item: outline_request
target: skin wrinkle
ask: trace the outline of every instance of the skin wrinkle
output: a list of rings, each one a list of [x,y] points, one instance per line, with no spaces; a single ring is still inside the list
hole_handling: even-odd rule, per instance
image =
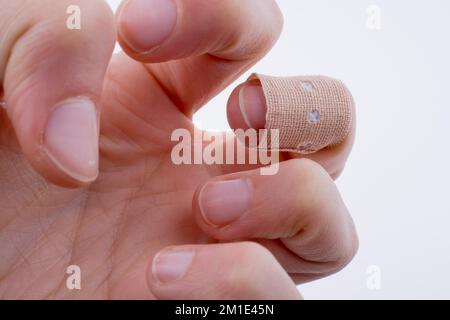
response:
[[[128,215],[127,210],[129,206],[132,201],[137,195],[140,192],[145,188],[146,181],[150,181],[152,174],[157,170],[157,166],[154,170],[149,170],[148,168],[144,168],[143,171],[144,175],[140,175],[144,177],[141,182],[139,188],[132,188],[131,195],[124,199],[119,201],[124,202],[124,206],[120,209],[120,213],[118,213],[114,223],[112,223],[113,228],[115,231],[113,232],[111,244],[108,257],[108,261],[110,266],[105,276],[104,280],[99,283],[97,290],[100,290],[100,286],[105,285],[107,286],[106,292],[109,293],[110,292],[109,288],[111,287],[110,282],[109,276],[113,274],[116,263],[115,259],[115,255],[118,236],[123,228],[125,219]],[[104,208],[102,211],[104,212],[109,210]]]
[[[16,214],[12,220],[6,225],[2,227],[1,232],[5,234],[5,230],[7,230],[8,226],[19,219],[22,219],[21,213],[26,211],[26,209],[31,209],[33,208],[33,204],[38,202],[40,201],[40,197],[41,197],[46,194],[44,193],[40,196],[36,196],[36,193],[33,193],[33,201],[31,202],[25,203],[23,207],[16,211]],[[27,256],[26,255],[20,248],[16,246],[14,240],[10,242],[15,246],[17,251],[25,264],[29,265]],[[16,264],[11,265],[10,270],[14,270],[14,269],[19,267],[21,263],[17,262]],[[39,241],[43,237],[41,236],[37,241]],[[5,278],[3,274],[2,279]],[[43,227],[41,231],[44,231]],[[42,235],[45,236],[45,233]]]
[[[24,299],[30,294],[28,293],[33,291],[32,289],[30,290],[29,288],[33,288],[37,286],[33,285],[38,282],[40,279],[38,276],[34,281],[29,282],[27,288],[22,291],[24,291],[23,296],[18,299]],[[55,260],[51,265],[47,267],[43,274],[45,274],[49,273],[51,269],[52,269],[60,264],[59,262],[64,261],[67,256],[63,254],[62,256],[56,258],[56,262]],[[60,280],[56,282],[55,289],[50,290],[48,293],[43,293],[46,298],[43,299],[47,299],[50,296],[56,291],[58,287],[58,283],[65,283],[64,278],[65,278],[63,273],[60,277],[61,280]],[[46,262],[48,263],[49,261],[47,258]]]
[[[161,160],[155,168],[149,170],[147,161],[144,161],[143,178],[137,189],[133,189],[130,195],[125,200],[125,205],[122,210],[122,212],[119,216],[119,220],[126,221],[123,219],[129,215],[126,212],[126,210],[136,197],[145,189],[147,181],[151,181],[153,175],[156,173],[162,162],[162,157],[160,157]],[[114,267],[117,263],[115,255],[117,244],[117,240],[119,235],[125,227],[125,223],[118,223],[118,226],[115,231],[114,236],[113,242],[111,248],[111,258],[112,264]],[[108,275],[112,275],[114,271],[112,267]],[[107,284],[109,289],[111,289],[110,280]],[[148,200],[147,196],[141,194],[140,197],[145,197],[146,200]],[[144,212],[149,209],[145,208]],[[127,269],[131,267],[131,263]],[[154,197],[152,195],[151,199]]]
[[[139,149],[141,154],[145,154],[145,148],[144,148],[135,141],[134,140],[133,138],[129,136],[127,132],[125,132],[123,128],[121,126],[112,124],[120,133],[122,135],[126,138],[125,142],[135,146]],[[125,108],[122,109],[128,112],[128,113],[137,119],[142,122],[147,126],[148,124],[132,112],[132,111]],[[117,101],[120,105],[120,101],[118,100]]]
[[[143,119],[129,108],[125,107],[127,104],[123,103],[120,98],[116,98],[117,103],[121,106],[121,109],[125,111],[130,115],[144,124],[148,129],[150,131],[156,130],[165,135],[166,131],[157,127],[153,124],[149,123]],[[148,156],[153,155],[153,153],[150,154],[148,153],[151,148],[140,146],[133,138],[129,136],[127,132],[125,132],[123,128],[119,125],[111,124],[122,134],[127,138],[126,142],[136,145],[140,149],[142,154]],[[119,82],[112,77],[109,77],[108,80],[115,84],[117,88],[121,88],[120,82]],[[159,141],[153,141],[152,144],[159,147]],[[127,95],[127,98],[134,100],[133,97]],[[139,103],[139,102],[135,100],[135,103]],[[167,149],[170,150],[170,148]]]
[[[325,261],[321,262],[306,260],[308,259],[303,258],[288,248],[283,244],[283,239],[276,239],[275,242],[279,247],[279,249],[282,249],[285,254],[288,254],[299,266],[297,267],[297,271],[289,270],[288,271],[291,277],[298,277],[300,274],[302,277],[307,279],[307,281],[301,281],[296,284],[299,284],[312,281],[312,279],[308,279],[307,275],[312,275],[317,278],[321,278],[330,275],[334,273],[334,271],[329,269],[329,265],[335,263],[335,261],[331,261],[329,262]],[[262,239],[264,240],[258,241],[264,246],[268,248],[267,239]],[[318,269],[311,272],[311,270],[307,271],[305,269],[301,269],[301,267],[311,269]],[[321,265],[320,269],[315,268],[313,267],[319,265]],[[325,272],[321,269],[328,269]],[[298,264],[301,260],[302,264]]]
[[[13,169],[14,172],[21,173],[21,167],[26,166],[30,176],[32,176],[31,178],[37,177],[39,186],[43,186],[38,188],[32,187],[27,183],[26,179],[26,175],[18,174],[14,175],[14,179],[18,180],[18,184],[22,185],[25,188],[31,193],[31,197],[30,202],[25,203],[24,206],[25,208],[29,203],[31,204],[45,194],[45,193],[49,188],[49,183],[37,176],[28,165],[25,165],[25,161],[22,156],[16,155],[16,160],[9,157],[5,157],[9,164]]]
[[[47,233],[46,229],[52,229],[53,223],[47,228],[41,228],[40,236],[35,242],[36,246],[26,249],[31,252],[27,255],[23,252],[16,246],[17,251],[21,254],[22,261],[18,261],[12,268],[14,269],[8,272],[13,274],[15,269],[22,267],[23,263],[27,264],[31,268],[32,264],[29,260],[29,256],[33,255],[35,251],[39,251],[39,249],[48,247],[46,243],[43,239],[47,239],[49,244],[52,244],[51,238]],[[64,259],[67,254],[71,255],[71,251],[66,253],[62,253],[62,255],[57,261]],[[54,264],[50,266],[47,270],[50,269],[56,265],[56,261]],[[64,278],[65,274],[62,274],[61,277]],[[47,259],[44,261],[48,262],[51,261]],[[42,244],[38,247],[39,242]],[[68,246],[69,250],[72,246]],[[40,222],[40,218],[39,219]]]
[[[40,264],[41,262],[37,261],[31,262],[30,258],[34,253],[35,252],[30,249],[27,251],[32,251],[27,254],[20,249],[20,248],[16,246],[16,250],[20,253],[21,261],[20,260],[16,262],[16,264],[12,266],[12,270],[8,272],[14,273],[14,269],[15,270],[19,268],[23,268],[24,264],[29,268],[32,269],[33,264],[37,264],[36,263]],[[37,246],[31,249],[35,250],[40,248],[44,246],[44,242],[41,246]],[[42,261],[48,262],[51,260],[46,259]],[[43,242],[39,240],[43,238],[42,237],[36,242]],[[49,270],[53,265],[48,268]],[[61,258],[65,257],[63,255]]]
[[[33,25],[29,24],[26,28],[20,36],[20,37],[16,39],[13,46],[11,49],[10,57],[19,58],[18,54],[12,55],[14,51],[27,53],[38,49],[42,56],[51,55],[52,48],[46,46],[51,42],[34,41],[36,42],[31,44],[31,48],[22,48],[22,50],[17,50],[17,47],[24,44],[30,45],[25,39],[34,39],[33,33],[39,34],[43,28],[43,25]],[[14,93],[23,93],[28,91],[39,84],[36,77],[31,79],[26,77],[33,72],[28,73],[20,72],[15,74],[20,76],[23,74],[25,78],[15,77],[10,80],[13,83],[8,83],[8,87],[12,87],[8,96],[8,101],[11,105],[15,105],[16,101],[20,99],[20,95]],[[35,70],[46,65],[44,64],[49,62],[44,59],[37,59],[31,64],[26,66]],[[12,59],[9,58],[5,70],[5,78],[9,80],[8,76]],[[23,64],[16,64],[14,68],[23,68]],[[15,109],[11,110],[7,110],[11,113],[16,111]],[[22,60],[26,59],[18,59]]]
[[[85,198],[80,207],[80,210],[78,210],[78,215],[77,215],[73,238],[71,247],[70,245],[69,248],[69,252],[68,265],[72,264],[73,257],[74,245],[78,236],[81,226],[83,212],[86,210],[86,204],[88,200],[89,196],[87,192]],[[56,286],[54,291],[55,293],[59,291],[65,283],[64,279],[66,275],[62,275],[61,281],[59,286]]]
[[[317,243],[322,236],[327,234],[326,229],[329,229],[329,226],[322,225],[322,228],[312,228],[309,230],[315,230],[313,237],[305,237],[304,234],[308,228],[304,228],[294,236],[290,238],[285,239],[281,239],[282,242],[287,241],[297,241],[299,247],[308,247],[308,252],[303,253],[311,258],[299,257],[305,262],[317,264],[325,266],[330,266],[332,270],[327,270],[327,272],[333,272],[334,270],[333,265],[335,265],[338,259],[332,256],[335,252],[339,252],[337,244],[333,244],[336,246],[328,248],[318,247],[314,248],[307,245],[308,241],[312,243]],[[306,245],[301,243],[300,244],[300,239],[307,244]],[[285,247],[290,251],[292,246]]]
[[[81,265],[84,260],[86,260],[86,256],[81,259],[74,260],[73,256],[73,252],[77,249],[77,245],[81,245],[88,241],[92,246],[98,242],[102,242],[107,241],[104,236],[108,236],[109,229],[102,233],[95,235],[95,239],[86,238],[82,240],[80,238],[81,227],[83,222],[85,222],[86,217],[85,216],[86,214],[84,209],[81,219],[80,217],[79,225],[75,239],[71,249],[71,260],[70,264]],[[92,283],[89,279],[92,274],[103,274],[103,272],[95,272],[100,269],[104,267],[106,263],[109,267],[109,271],[113,267],[111,263],[109,258],[111,254],[111,250],[110,249],[106,256],[104,261],[98,265],[95,269],[91,269],[86,275],[86,272],[83,273],[83,282],[88,283]],[[65,282],[57,292],[65,292]],[[97,286],[99,290],[100,283],[104,283],[103,279]],[[108,272],[103,276],[107,277]]]
[[[104,290],[106,295],[106,299],[108,299],[108,300],[112,298],[109,293],[110,293],[110,275],[113,273],[115,265],[114,262],[114,256],[115,252],[114,248],[115,240],[115,233],[113,233],[109,253],[105,258],[106,261],[109,267],[108,268],[102,280],[98,282],[98,283],[94,292],[98,291],[102,291],[102,288],[106,288]],[[100,265],[90,273],[93,274],[97,274],[96,270],[102,268],[103,266],[104,265]]]
[[[169,98],[174,106],[190,119],[192,118],[194,112],[209,101],[213,97],[223,90],[227,85],[237,79],[239,75],[256,63],[256,61],[251,61],[246,63],[238,61],[222,59],[210,54],[206,54],[202,56],[186,58],[183,62],[175,61],[168,62],[162,66],[155,64],[143,64],[152,78],[156,79],[159,86],[167,96],[169,93]],[[183,73],[194,73],[195,69],[191,66],[191,62],[196,68],[199,63],[198,59],[204,59],[203,63],[207,63],[215,66],[214,71],[220,81],[221,82],[213,81],[210,83],[206,82],[202,88],[193,87],[192,81],[186,82],[180,82],[184,79],[171,70],[176,67],[180,68],[179,63],[182,63]],[[194,99],[190,96],[186,94],[180,94],[180,91],[186,92],[195,91]],[[232,69],[235,71],[231,73],[227,71]],[[227,77],[223,76],[227,73]]]
[[[115,232],[113,234],[113,238],[111,244],[110,252],[111,252],[109,260],[111,264],[111,268],[108,272],[108,276],[105,280],[106,285],[108,289],[107,292],[111,292],[111,279],[109,276],[113,274],[116,259],[115,255],[117,244],[118,235],[120,234],[124,226],[124,219],[126,216],[126,210],[131,203],[129,200],[125,200],[125,204],[121,211],[117,219],[117,228],[115,228]],[[140,185],[136,191],[132,191],[131,194],[132,195],[144,188],[146,179],[143,179]],[[145,168],[144,166],[144,176],[145,174]]]
[[[159,78],[155,76],[149,65],[144,64],[140,64],[146,71],[149,77],[157,84],[159,89],[163,92],[170,101],[172,104],[174,106],[179,110],[184,112],[186,105],[171,91],[163,83]],[[193,115],[187,115],[190,119]]]
[[[192,131],[193,126],[182,110],[189,115],[252,65],[269,50],[269,40],[275,41],[278,24],[273,0],[253,0],[247,9],[240,0],[232,0],[233,8],[227,8],[228,2],[215,0],[215,5],[209,9],[210,0],[199,0],[204,2],[201,7],[212,11],[217,16],[234,16],[236,8],[245,9],[239,12],[242,16],[241,29],[228,21],[225,26],[214,26],[237,40],[233,47],[224,44],[228,54],[236,54],[235,61],[226,61],[208,54],[199,59],[193,56],[184,60],[158,63],[151,69],[123,54],[112,56],[106,78],[103,70],[87,70],[93,65],[103,65],[102,61],[91,60],[85,61],[82,56],[71,56],[72,52],[60,52],[49,54],[59,62],[72,61],[79,62],[80,74],[77,69],[72,76],[80,80],[72,86],[77,87],[95,78],[105,80],[101,101],[100,166],[99,179],[79,192],[66,192],[51,185],[40,186],[41,181],[31,168],[15,162],[14,156],[0,163],[0,190],[5,189],[11,198],[4,197],[12,208],[9,213],[18,207],[21,216],[14,230],[20,237],[0,232],[17,240],[13,243],[20,251],[8,261],[19,266],[0,285],[3,297],[94,298],[140,298],[171,297],[152,286],[149,267],[155,253],[167,246],[186,243],[199,244],[219,242],[212,234],[201,228],[194,211],[196,188],[222,174],[222,165],[174,166],[169,153],[173,144],[169,139],[172,129],[183,127]],[[280,295],[287,291],[298,292],[286,273],[271,255],[287,253],[285,245],[276,252],[269,252],[264,249],[246,245],[242,252],[237,233],[224,255],[213,255],[218,252],[207,246],[201,247],[209,251],[203,264],[197,268],[195,278],[190,279],[191,286],[186,289],[193,296],[222,293],[231,299],[247,290],[259,298],[276,290]],[[65,285],[66,262],[82,267],[82,291],[68,291]],[[107,48],[93,29],[88,39],[83,37],[77,48],[92,55]],[[292,215],[297,214],[292,208],[299,208],[290,202],[291,196],[280,199],[272,198],[274,211],[281,207]],[[290,192],[302,181],[291,181],[292,174],[276,185],[274,189]],[[8,150],[20,147],[7,143],[15,133],[9,129],[8,134],[1,132],[1,146]],[[212,38],[199,41],[200,46],[219,39],[202,28],[204,24],[200,23],[198,32]],[[267,231],[278,223],[255,219],[250,229],[262,225]],[[227,270],[237,272],[235,287],[231,288],[226,281]],[[257,272],[252,272],[252,264],[263,267],[265,271],[259,279],[249,279]],[[303,262],[296,253],[289,267],[295,270]],[[99,42],[97,51],[85,45],[93,39]],[[108,23],[98,23],[98,29],[107,35]],[[62,91],[67,89],[70,79],[61,77]],[[262,25],[254,12],[264,13],[266,23]],[[267,275],[273,280],[268,288],[261,288]],[[235,172],[248,167],[229,165],[227,169]],[[311,263],[305,267],[308,275],[318,266]],[[216,270],[209,270],[206,266],[217,261]],[[20,287],[18,279],[32,282]],[[24,64],[36,69],[30,58]],[[25,193],[20,196],[11,192],[10,188]],[[4,248],[14,253],[14,249],[5,244]],[[36,168],[35,158],[27,156]],[[244,259],[243,252],[255,259]],[[274,216],[266,213],[263,218],[269,219]],[[175,54],[184,50],[174,47]],[[30,47],[44,39],[34,40]],[[197,33],[182,38],[198,37]],[[322,202],[327,203],[335,200],[327,198]],[[218,5],[228,10],[217,10]],[[36,78],[47,80],[45,75]],[[248,272],[240,275],[239,270]],[[246,40],[242,44],[237,39]],[[25,53],[21,59],[29,57]],[[34,268],[38,264],[44,268]],[[214,283],[208,286],[205,281]]]
[[[153,199],[158,195],[158,193],[154,193],[147,194],[142,192],[146,187],[146,182],[151,181],[154,174],[158,172],[158,167],[157,167],[151,171],[147,169],[143,171],[148,174],[144,174],[144,178],[141,185],[136,192],[133,192],[130,197],[127,197],[126,201],[130,203],[138,198],[144,198],[155,206],[152,210],[152,213],[157,212],[162,208],[161,204],[157,204]],[[121,273],[114,276],[119,279],[128,273],[132,268],[134,263],[140,259],[141,259],[141,255],[137,252],[133,254],[135,257],[131,262],[128,258],[121,261],[115,261],[114,265],[116,266],[121,264],[124,262],[128,265]],[[176,185],[177,179],[174,180],[175,185],[172,191],[168,192],[160,192],[159,194],[163,194],[168,197],[171,192],[183,192],[186,190],[180,190]],[[143,216],[142,220],[144,219],[149,208],[144,208],[141,213],[134,214],[133,216],[136,217]],[[161,235],[154,235],[155,240],[161,241]],[[144,245],[140,252],[144,252],[148,250]],[[175,223],[172,228],[176,228],[179,226]],[[141,224],[144,222],[134,222],[134,224]],[[118,234],[122,231],[119,228],[116,234]],[[181,221],[179,225],[183,225],[185,222]],[[173,204],[169,202],[167,205],[172,206]],[[123,225],[122,229],[125,227]]]
[[[8,276],[8,274],[14,273],[15,270],[19,268],[20,265],[16,262],[16,263],[11,265],[4,275],[1,275],[0,280],[0,285],[3,283],[4,283]],[[27,263],[27,259],[22,250],[15,245],[14,241],[11,241],[12,245],[16,248],[16,250],[20,257],[24,261],[26,265],[30,265]],[[4,291],[9,291],[7,290],[9,286],[8,285]],[[1,287],[3,287],[4,286],[0,286]]]
[[[13,52],[17,42],[30,31],[31,27],[32,27],[30,23],[22,24],[20,29],[16,30],[12,36],[11,44],[5,44],[2,40],[0,43],[0,47],[6,46],[6,48],[10,48],[4,56],[0,56],[1,60],[0,61],[0,66],[4,66],[4,68],[0,68],[0,87],[3,94],[3,88],[4,84],[3,81],[8,65],[9,64],[4,61],[8,62]],[[29,9],[28,7],[29,3],[22,3],[22,8],[16,11],[12,10],[14,16],[10,20],[0,26],[2,29],[6,28],[4,32],[5,36],[4,39],[8,39],[8,35],[12,28],[16,27],[16,24],[10,22],[15,21],[20,19],[22,15],[25,10]]]
[[[45,196],[45,193],[41,193],[40,196],[36,196],[35,192],[34,195],[33,200],[30,204],[29,202],[27,208],[32,208],[33,203],[38,202],[39,202],[41,197]],[[27,257],[24,255],[22,255],[22,260],[26,262],[27,261]],[[21,252],[19,248],[17,248],[18,252]],[[75,238],[77,237],[76,235]],[[16,217],[17,219],[17,216]]]
[[[116,292],[115,288],[121,284],[119,279],[122,279],[132,271],[137,261],[141,259],[148,250],[145,246],[143,246],[139,251],[134,253],[132,259],[129,257],[123,258],[120,260],[114,260],[114,265],[116,268],[112,269],[109,275],[108,287],[109,289],[109,294]],[[117,268],[125,262],[127,266],[121,273],[117,274]]]

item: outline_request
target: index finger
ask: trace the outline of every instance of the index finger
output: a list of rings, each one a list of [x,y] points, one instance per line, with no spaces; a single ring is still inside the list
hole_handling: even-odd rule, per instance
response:
[[[123,50],[134,59],[147,63],[147,68],[164,90],[185,113],[191,114],[242,74],[268,52],[280,35],[283,23],[282,13],[274,0],[141,0],[126,0],[118,11],[118,37]]]

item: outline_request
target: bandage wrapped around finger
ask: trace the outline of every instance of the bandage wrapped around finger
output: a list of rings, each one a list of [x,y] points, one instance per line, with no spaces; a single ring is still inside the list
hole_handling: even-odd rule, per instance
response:
[[[352,126],[354,105],[353,99],[349,91],[343,83],[338,80],[322,76],[273,77],[254,73],[249,80],[259,80],[265,95],[267,111],[265,128],[268,132],[266,145],[267,149],[282,151],[286,151],[303,154],[313,153],[322,149],[335,146],[342,142],[349,135]],[[278,129],[278,146],[271,146],[270,132],[274,129]]]

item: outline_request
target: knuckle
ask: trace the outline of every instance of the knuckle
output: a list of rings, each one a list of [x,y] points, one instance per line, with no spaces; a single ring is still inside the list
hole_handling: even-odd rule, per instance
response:
[[[258,47],[259,51],[264,52],[268,50],[273,47],[276,42],[281,34],[283,27],[284,23],[284,19],[281,11],[276,2],[272,0],[265,0],[263,1],[257,0],[258,4],[253,7],[255,8],[259,8],[258,13],[254,22],[255,26],[259,26],[257,35],[255,38],[255,45]],[[270,21],[273,23],[269,24],[261,23],[261,21]]]
[[[46,2],[31,1],[28,6],[20,7],[19,15],[21,18],[17,20],[9,33],[13,34],[9,42],[10,52],[5,70],[5,75],[11,82],[10,86],[14,92],[23,92],[23,86],[28,87],[40,79],[27,79],[38,70],[54,71],[58,73],[64,72],[73,62],[80,65],[80,57],[86,56],[94,59],[101,56],[109,56],[113,49],[114,43],[114,17],[108,4],[102,0],[93,0],[61,1],[56,2],[47,0]],[[67,24],[70,14],[67,9],[74,4],[80,8],[80,30],[70,30]],[[93,43],[100,44],[94,47]],[[101,32],[102,37],[98,37]]]
[[[337,199],[334,201],[341,201],[337,189],[328,173],[316,162],[304,158],[292,160],[290,170],[300,183],[294,182],[297,197],[293,202],[294,210],[302,213],[301,221],[294,228],[302,231],[289,240],[300,244],[304,251],[304,259],[311,261],[320,262],[323,267],[324,273],[334,273],[345,267],[353,258],[356,254],[359,246],[358,238],[354,224],[348,211],[343,202],[337,205],[324,206],[324,202],[328,199]]]
[[[238,57],[243,60],[259,58],[271,49],[278,39],[283,28],[284,20],[280,9],[274,0],[255,0],[246,2],[248,10],[242,10],[242,0],[228,1],[229,8],[229,12],[239,12],[239,15],[234,14],[233,34],[230,39],[229,44],[226,49],[221,51],[228,52],[233,52],[233,56]],[[244,37],[246,45],[242,46]],[[269,23],[261,23],[261,21],[269,21]]]
[[[103,0],[77,0],[75,1],[63,1],[59,2],[55,5],[54,1],[47,1],[47,6],[42,6],[35,10],[36,13],[34,17],[30,17],[30,23],[36,30],[35,35],[40,35],[39,41],[45,40],[46,42],[48,38],[41,38],[46,35],[53,44],[68,45],[79,45],[81,40],[92,39],[101,32],[105,36],[94,40],[99,41],[103,39],[109,39],[108,35],[114,33],[107,30],[114,30],[115,22],[113,12],[107,3]],[[74,31],[68,27],[68,23],[71,17],[76,17],[80,23],[78,30]],[[68,10],[72,8],[78,8],[78,11]]]
[[[17,37],[14,42],[13,50],[16,55],[28,55],[31,51],[34,56],[46,57],[57,49],[64,52],[70,52],[70,50],[79,50],[80,45],[86,44],[86,40],[99,41],[97,42],[106,41],[114,42],[113,32],[107,30],[114,30],[114,17],[112,11],[106,2],[102,0],[79,0],[74,2],[64,1],[59,2],[55,5],[54,1],[48,1],[38,6],[35,3],[29,7],[21,8],[24,18],[20,19],[17,23],[16,29],[22,30],[16,33]],[[68,31],[67,23],[69,16],[67,9],[73,5],[80,7],[80,29],[74,32]],[[97,39],[93,39],[100,31],[104,36]]]
[[[345,248],[341,249],[342,251],[339,256],[333,264],[334,266],[333,270],[336,272],[342,269],[348,265],[353,259],[356,254],[357,250],[357,245],[352,245]]]
[[[216,289],[221,292],[221,296],[232,299],[238,296],[257,297],[261,294],[261,290],[258,284],[258,281],[255,282],[260,273],[260,263],[268,260],[268,256],[271,256],[270,252],[263,246],[255,242],[243,242],[235,247],[233,261],[231,268],[224,277],[218,280]]]
[[[95,28],[101,30],[105,30],[105,28],[110,30],[114,30],[115,26],[115,20],[114,15],[109,5],[103,0],[94,0],[96,1],[88,0],[79,1],[80,3],[80,8],[82,12],[85,17],[83,20],[86,24],[88,28]]]
[[[246,242],[244,242],[238,247],[237,254],[236,254],[239,259],[243,259],[238,263],[240,264],[244,264],[251,263],[262,258],[266,258],[270,253],[269,252],[265,247],[258,243],[250,241]]]
[[[277,39],[280,36],[283,29],[284,23],[284,18],[282,13],[278,5],[275,1],[271,0],[266,0],[268,9],[267,11],[272,17],[272,21],[274,21],[273,25],[270,28],[269,26],[266,30],[266,34],[267,33],[271,36],[272,42]]]
[[[319,230],[322,223],[327,220],[328,211],[323,210],[323,201],[324,193],[332,192],[329,189],[334,187],[334,184],[330,183],[331,179],[321,166],[315,162],[305,158],[293,159],[286,162],[287,168],[286,172],[289,172],[289,176],[285,183],[289,184],[285,187],[290,190],[289,195],[294,195],[287,198],[288,206],[290,213],[286,214],[287,220],[284,225],[284,229],[286,234],[286,238],[293,238],[304,237],[307,230]]]
[[[341,235],[341,239],[342,239],[336,249],[336,254],[331,260],[330,266],[332,272],[336,272],[342,269],[350,263],[358,252],[359,244],[358,236],[352,222],[351,229],[345,234]]]
[[[349,236],[350,240],[349,240],[347,245],[344,247],[343,252],[341,256],[340,262],[342,266],[343,267],[350,263],[357,253],[359,248],[359,241],[357,233],[352,222],[351,230]]]
[[[317,177],[320,177],[327,173],[325,171],[317,162],[306,158],[301,158],[299,159],[293,159],[291,162],[296,174],[301,176],[303,180],[304,179],[307,179],[306,182],[311,182],[317,179]]]

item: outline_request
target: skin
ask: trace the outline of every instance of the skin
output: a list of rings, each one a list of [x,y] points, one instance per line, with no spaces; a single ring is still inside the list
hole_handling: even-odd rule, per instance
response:
[[[279,173],[273,176],[261,176],[255,166],[221,165],[174,165],[169,156],[174,143],[170,141],[170,133],[179,127],[193,131],[192,114],[264,56],[275,43],[282,28],[282,15],[273,0],[177,0],[177,24],[165,41],[150,51],[138,52],[133,47],[133,35],[141,26],[130,27],[127,22],[125,1],[115,18],[103,1],[82,0],[40,1],[38,6],[34,0],[0,0],[0,38],[0,78],[6,106],[0,113],[0,298],[191,299],[297,299],[302,298],[295,285],[321,278],[342,269],[356,253],[358,243],[352,220],[333,181],[343,169],[354,139],[354,132],[339,146],[321,151],[306,158],[283,153]],[[101,117],[100,124],[98,177],[93,181],[80,181],[65,173],[42,153],[42,133],[54,103],[76,95],[90,96],[97,104]],[[244,178],[250,185],[251,202],[246,213],[226,226],[215,226],[205,221],[198,201],[205,186],[211,182]],[[191,264],[180,278],[167,282],[158,280],[153,265],[155,254],[187,250],[193,253]],[[85,24],[82,30],[70,33],[60,26],[67,17],[65,9],[74,2],[82,6]],[[239,86],[230,97],[228,114],[230,126],[245,128],[238,106]],[[66,285],[66,267],[79,264],[82,271],[82,290],[67,290]],[[125,52],[111,57],[116,35]],[[265,24],[258,23],[263,13]]]

